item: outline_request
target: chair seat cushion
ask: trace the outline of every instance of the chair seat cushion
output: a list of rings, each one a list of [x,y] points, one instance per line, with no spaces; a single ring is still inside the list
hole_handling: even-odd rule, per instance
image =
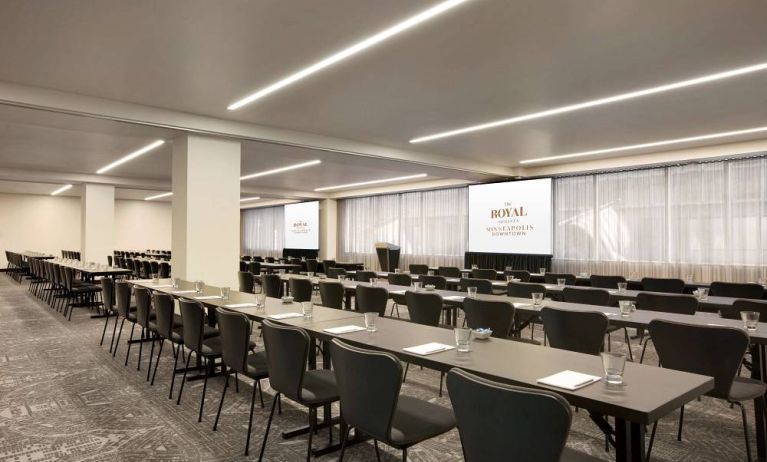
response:
[[[210,326],[206,324],[206,325],[203,326],[203,338],[207,339],[208,338],[217,337],[215,336],[220,336],[220,332],[217,328]],[[181,318],[182,317],[178,316],[178,320],[179,326],[183,325],[182,321],[181,323]]]
[[[264,378],[268,377],[268,371],[265,351],[260,351],[248,355],[247,360],[247,369],[246,374],[249,378],[256,379]]]
[[[441,434],[455,427],[456,421],[452,410],[423,400],[407,396],[400,395],[392,422],[391,435],[391,443],[396,447],[404,447],[409,446]]]
[[[732,384],[728,398],[729,400],[738,402],[752,400],[764,394],[767,390],[767,384],[759,380],[743,377],[736,377]]]
[[[202,345],[201,351],[199,353],[205,356],[211,357],[220,356],[222,352],[222,345],[220,336],[208,338],[203,340]]]
[[[337,401],[339,398],[336,382],[335,373],[331,370],[327,369],[307,370],[304,375],[303,386],[300,392],[300,398],[304,403],[309,404],[325,403]]]

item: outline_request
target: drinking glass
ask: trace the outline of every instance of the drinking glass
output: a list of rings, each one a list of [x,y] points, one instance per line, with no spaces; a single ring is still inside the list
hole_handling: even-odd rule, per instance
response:
[[[159,283],[159,274],[155,273],[152,273],[151,276],[152,281],[153,285],[158,285]]]
[[[201,294],[205,286],[204,282],[200,280],[198,280],[194,282],[194,284],[195,292],[199,294],[200,292]]]
[[[465,278],[469,278],[470,277],[470,273],[468,272],[462,272],[461,275],[461,277],[465,279]]]
[[[312,318],[313,316],[313,302],[311,301],[301,302],[302,310],[302,311],[304,318]]]
[[[469,352],[472,336],[472,330],[467,327],[458,327],[454,329],[455,339],[457,351],[462,352]]]
[[[542,267],[543,268],[539,268],[539,272],[542,276],[543,275],[546,273],[546,268]]]
[[[377,283],[377,277],[376,279],[375,277],[370,279],[370,284],[371,286],[375,286]]]
[[[419,282],[414,282],[413,281],[412,286],[415,292],[419,292],[421,287],[421,283]]]
[[[633,310],[633,302],[630,300],[619,300],[619,305],[621,316],[630,316],[630,315]]]
[[[307,277],[312,278],[310,277],[314,277],[315,273],[313,272],[307,272]]]
[[[369,332],[376,332],[377,328],[376,327],[376,321],[378,316],[378,312],[364,312],[364,319],[366,330]]]
[[[692,293],[700,300],[706,300],[708,296],[708,292],[710,290],[707,288],[698,288]]]
[[[744,323],[744,327],[750,332],[754,332],[757,330],[759,319],[759,312],[749,311],[740,311],[741,318]]]
[[[618,290],[620,293],[624,293],[627,289],[627,282],[618,282],[617,284]]]
[[[321,281],[322,280],[326,279],[326,274],[322,273],[320,273],[319,275],[318,273],[318,277]]]
[[[467,291],[469,299],[470,298],[476,298],[477,292],[477,287],[467,287]]]
[[[176,277],[172,278],[172,288],[177,289],[179,288],[179,285],[180,279]]]
[[[511,275],[507,275],[506,278],[507,282],[514,282],[515,277]]]
[[[399,268],[395,268],[394,271],[395,274],[397,274],[401,273],[401,269]]]
[[[227,300],[229,299],[230,291],[230,287],[221,287],[220,290],[220,295],[223,300]]]
[[[533,305],[536,306],[541,306],[544,298],[544,293],[536,292],[537,293],[532,293],[531,296],[533,301]]]
[[[478,269],[478,265],[476,264],[472,264],[471,267],[471,269]]]
[[[560,288],[564,288],[566,283],[566,279],[564,278],[558,278],[557,281],[557,286]]]
[[[505,269],[505,271],[511,271],[514,269],[510,266],[506,266]]]
[[[434,270],[428,270],[427,273],[427,275],[432,276],[436,275],[435,274]]]
[[[610,385],[622,385],[626,359],[626,355],[621,353],[603,352],[601,354],[605,376],[605,381]]]
[[[344,281],[346,280],[346,276],[344,275],[338,275],[339,282],[340,281]]]

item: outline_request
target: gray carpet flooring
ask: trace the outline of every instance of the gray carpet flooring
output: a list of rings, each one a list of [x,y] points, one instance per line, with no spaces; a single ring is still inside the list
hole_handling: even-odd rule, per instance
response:
[[[218,432],[211,431],[223,384],[221,377],[210,379],[202,424],[196,421],[203,381],[190,382],[185,389],[181,406],[168,399],[172,355],[168,347],[164,353],[155,384],[151,388],[145,380],[149,349],[144,347],[141,371],[137,371],[138,348],[132,348],[128,366],[124,366],[126,346],[122,341],[115,359],[99,342],[104,319],[91,319],[87,309],[77,309],[69,322],[27,291],[27,282],[22,285],[0,275],[0,461],[26,462],[39,461],[203,461],[256,460],[266,424],[272,392],[264,381],[266,409],[256,408],[250,458],[243,457],[252,382],[242,379],[239,393],[228,393]],[[655,461],[715,461],[746,460],[739,410],[717,400],[704,398],[686,407],[683,442],[676,441],[677,411],[661,420],[652,456]],[[306,438],[281,439],[281,431],[306,424],[306,410],[284,400],[283,414],[275,418],[264,458],[269,461],[298,461],[306,459]],[[604,439],[584,411],[575,412],[568,446],[594,455],[605,460],[614,460],[614,454],[604,451]],[[461,447],[457,430],[415,446],[409,452],[409,461],[462,461]],[[438,397],[439,373],[412,367],[401,392],[450,407],[449,396]],[[372,442],[350,447],[345,461],[375,461]],[[385,461],[399,460],[401,453],[381,445]],[[315,448],[327,444],[328,431],[321,431],[315,439]],[[614,335],[613,350],[625,349],[626,345]],[[655,353],[650,349],[646,363],[657,364]],[[337,460],[336,453],[316,459],[322,461]],[[635,339],[632,345],[635,356],[640,349]],[[748,417],[753,420],[753,407],[748,403]],[[130,333],[127,327],[122,339]]]

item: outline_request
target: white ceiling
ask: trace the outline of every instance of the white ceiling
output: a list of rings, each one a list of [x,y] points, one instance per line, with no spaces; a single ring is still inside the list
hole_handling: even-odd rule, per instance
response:
[[[435,0],[400,2],[371,0],[220,2],[201,0],[130,0],[31,2],[26,0],[5,0],[0,6],[0,80],[37,87],[413,151],[455,159],[511,167],[526,159],[767,125],[767,71],[650,97],[426,143],[408,144],[414,137],[668,83],[767,61],[767,2],[760,0],[692,0],[628,2],[543,2],[539,0],[472,0],[405,33],[235,112],[225,110],[229,103],[439,2]],[[0,168],[37,169],[89,174],[105,164],[157,138],[172,139],[174,130],[0,106]],[[243,150],[243,174],[321,158],[323,165],[242,183],[244,188],[286,197],[324,186],[424,172],[435,178],[486,179],[485,175],[394,160],[355,156],[329,151],[246,141]],[[171,143],[114,171],[120,177],[169,182]],[[711,142],[718,143],[763,137],[754,135]]]

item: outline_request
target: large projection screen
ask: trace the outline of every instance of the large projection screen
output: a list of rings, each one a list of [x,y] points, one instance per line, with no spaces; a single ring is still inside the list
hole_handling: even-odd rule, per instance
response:
[[[474,252],[552,255],[552,182],[550,178],[544,179],[528,180],[469,186],[469,251]]]
[[[284,206],[284,247],[291,249],[319,249],[319,202],[316,201],[293,204],[288,204]]]

